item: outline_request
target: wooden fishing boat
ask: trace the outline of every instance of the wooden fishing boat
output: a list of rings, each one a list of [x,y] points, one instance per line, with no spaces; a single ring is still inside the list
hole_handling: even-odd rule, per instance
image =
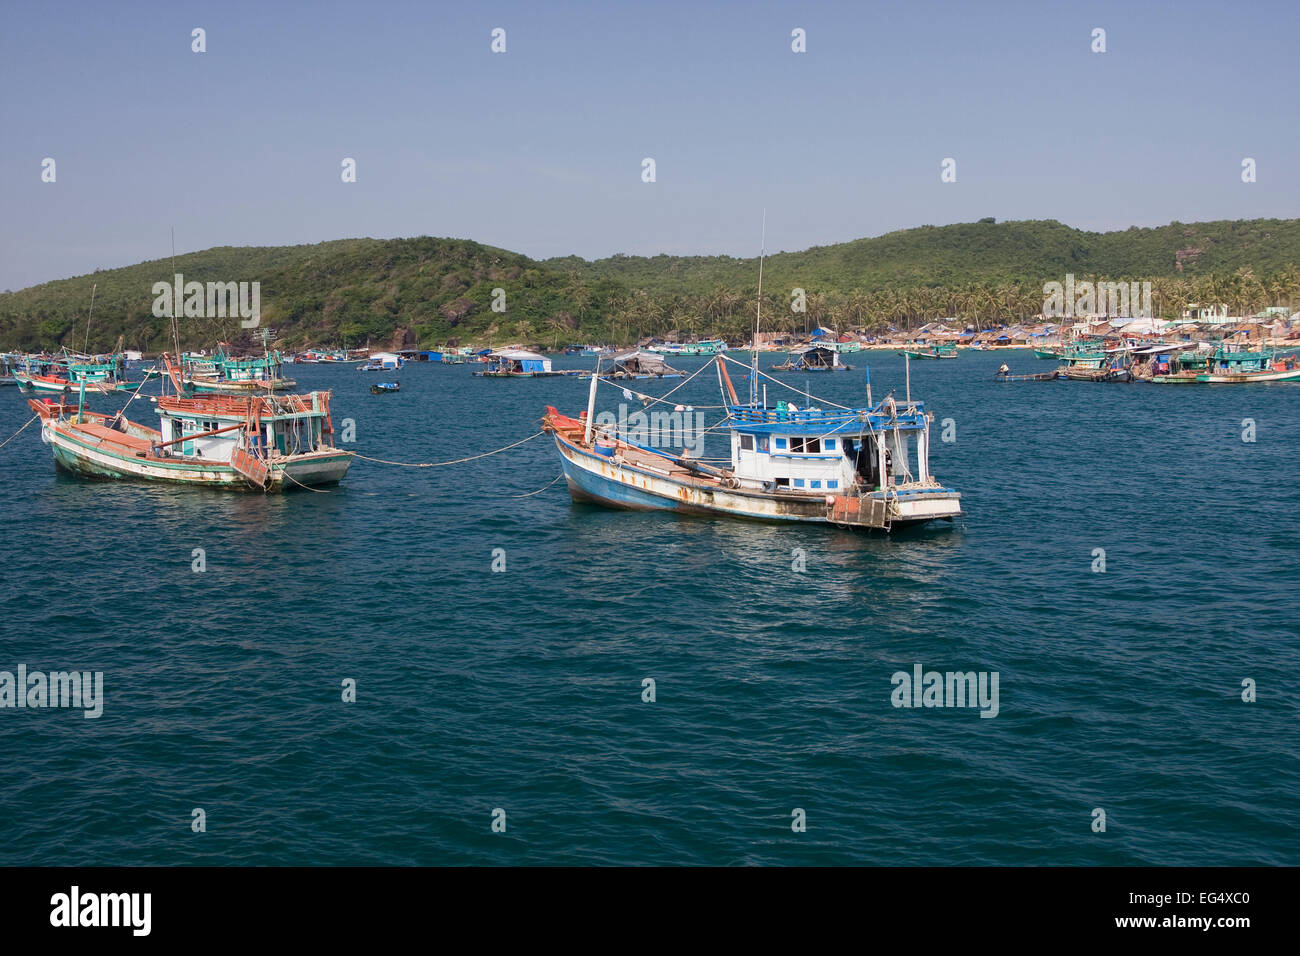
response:
[[[961,516],[960,494],[937,481],[929,472],[928,454],[931,417],[919,402],[896,403],[893,398],[859,408],[800,408],[781,402],[774,406],[759,402],[756,382],[751,382],[751,403],[740,405],[721,355],[715,359],[728,413],[730,465],[718,468],[687,454],[658,450],[608,421],[598,424],[594,410],[598,379],[592,379],[587,412],[577,420],[548,405],[543,426],[553,436],[571,497],[613,507],[887,530]]]
[[[728,348],[725,340],[719,339],[711,339],[688,343],[661,343],[648,346],[648,350],[654,352],[665,355],[690,356],[711,356],[725,352]]]
[[[1242,384],[1254,382],[1300,381],[1300,367],[1294,354],[1279,358],[1273,353],[1219,349],[1209,363],[1206,371],[1195,376],[1198,383],[1222,384]]]
[[[176,370],[170,362],[165,363],[174,383],[181,393],[193,395],[212,394],[240,396],[291,390],[297,383],[283,376],[283,358],[277,350],[267,350],[263,356],[237,358],[230,354],[227,343],[219,343],[216,351],[212,356],[188,354],[183,356]]]
[[[400,383],[396,382],[380,382],[371,384],[370,388],[371,394],[383,394],[394,393],[400,391]]]
[[[903,350],[900,354],[913,359],[957,359],[959,354],[956,345],[950,344],[938,344],[925,348]]]
[[[1057,380],[1060,377],[1057,371],[1043,373],[1031,373],[1023,374],[995,372],[994,377],[995,381],[1006,382],[1045,381]]]
[[[1120,383],[1132,382],[1133,377],[1131,372],[1125,365],[1119,364],[1122,359],[1109,355],[1106,351],[1063,353],[1063,364],[1056,370],[1059,378],[1077,381]]]
[[[112,479],[138,479],[247,490],[282,491],[295,487],[333,484],[344,478],[354,453],[333,447],[328,391],[302,395],[163,397],[156,400],[161,425],[157,430],[126,419],[124,412],[111,415],[86,410],[83,404],[55,403],[33,399],[28,404],[42,420],[42,440],[51,446],[57,467],[83,476]]]
[[[83,356],[65,353],[59,358],[33,359],[13,371],[13,380],[23,395],[39,394],[56,395],[78,390],[84,382],[88,391],[103,395],[117,392],[134,390],[139,383],[127,382],[124,357],[120,352],[110,356]]]
[[[1060,360],[1061,353],[1058,349],[1044,348],[1034,348],[1033,353],[1036,359]]]

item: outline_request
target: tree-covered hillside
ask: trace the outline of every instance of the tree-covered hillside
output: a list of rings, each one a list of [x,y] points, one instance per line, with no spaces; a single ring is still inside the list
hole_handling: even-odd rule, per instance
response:
[[[621,343],[670,331],[744,339],[752,328],[757,290],[758,260],[727,257],[616,256],[591,262],[574,257],[541,261],[467,240],[423,237],[393,240],[353,239],[290,247],[221,247],[176,257],[175,269],[189,282],[261,282],[262,326],[276,330],[283,345],[438,345],[450,342],[524,342],[553,346],[577,339]],[[1108,233],[1086,233],[1054,221],[982,222],[921,228],[768,257],[764,267],[764,328],[799,329],[820,324],[841,328],[915,324],[944,315],[981,323],[1026,320],[1042,309],[1042,285],[1073,273],[1079,280],[1152,281],[1156,312],[1175,317],[1187,301],[1226,302],[1237,312],[1300,303],[1300,219],[1181,224]],[[0,348],[83,347],[92,286],[97,284],[89,348],[107,350],[123,335],[127,346],[153,352],[169,346],[169,320],[152,316],[154,282],[171,282],[173,262],[163,259],[0,294]],[[238,319],[181,319],[182,345],[194,347],[250,336],[239,329]],[[791,311],[791,292],[806,289],[806,312]]]

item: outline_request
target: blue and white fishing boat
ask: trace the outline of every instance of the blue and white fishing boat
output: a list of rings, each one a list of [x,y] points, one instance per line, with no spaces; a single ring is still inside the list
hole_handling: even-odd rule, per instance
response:
[[[961,494],[938,481],[929,471],[930,425],[933,419],[920,402],[887,400],[857,408],[802,407],[784,402],[738,402],[721,356],[715,360],[729,400],[726,428],[730,437],[730,466],[719,467],[699,461],[691,454],[661,450],[636,441],[613,425],[596,425],[594,407],[597,378],[593,376],[588,411],[576,420],[548,406],[543,426],[553,435],[572,497],[615,507],[819,523],[886,530],[961,516]]]
[[[729,465],[722,467],[702,461],[703,436],[688,436],[680,419],[674,424],[672,416],[690,412],[683,405],[651,414],[648,438],[622,421],[597,420],[595,408],[600,374],[591,377],[587,410],[578,418],[569,417],[548,405],[542,426],[553,436],[572,498],[625,509],[654,510],[765,520],[807,522],[886,531],[961,516],[961,495],[934,478],[929,468],[931,414],[909,397],[900,403],[891,394],[878,404],[872,401],[868,370],[866,405],[819,407],[803,394],[759,370],[756,349],[748,367],[749,401],[740,402],[726,364],[746,365],[719,353],[714,359],[727,416],[721,428],[729,436]],[[759,387],[760,376],[796,393],[804,407],[784,401],[768,403],[766,385]],[[759,299],[753,342],[758,341],[762,293],[762,253],[760,254]],[[663,416],[656,448],[654,415]],[[697,447],[672,452],[673,444]],[[668,440],[663,440],[663,424],[668,424]]]

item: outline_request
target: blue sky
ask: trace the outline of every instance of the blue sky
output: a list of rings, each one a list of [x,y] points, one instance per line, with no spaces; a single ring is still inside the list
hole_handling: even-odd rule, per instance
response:
[[[1300,11],[1292,2],[1228,3],[547,3],[21,3],[5,0],[0,52],[0,290],[167,256],[174,225],[178,253],[222,245],[280,245],[361,236],[437,235],[469,238],[536,256],[673,253],[754,255],[766,207],[769,251],[801,249],[915,226],[975,220],[1051,218],[1094,231],[1211,219],[1300,216],[1300,131],[1295,100]],[[357,183],[340,182],[342,158],[357,159]],[[1241,182],[1242,157],[1256,159],[1258,182]],[[957,160],[957,183],[939,181],[944,157]],[[506,29],[507,53],[491,53],[491,30]],[[43,158],[56,159],[57,182],[40,182]],[[1090,51],[1094,27],[1106,29],[1107,53]],[[806,30],[807,53],[791,52],[791,30]],[[657,182],[641,182],[642,158],[655,158]],[[207,52],[190,51],[194,27],[206,29]]]

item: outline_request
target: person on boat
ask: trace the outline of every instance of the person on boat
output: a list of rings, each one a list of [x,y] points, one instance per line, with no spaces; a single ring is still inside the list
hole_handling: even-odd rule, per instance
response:
[[[1008,375],[1010,372],[1009,366],[1003,361],[998,371],[998,375]]]

